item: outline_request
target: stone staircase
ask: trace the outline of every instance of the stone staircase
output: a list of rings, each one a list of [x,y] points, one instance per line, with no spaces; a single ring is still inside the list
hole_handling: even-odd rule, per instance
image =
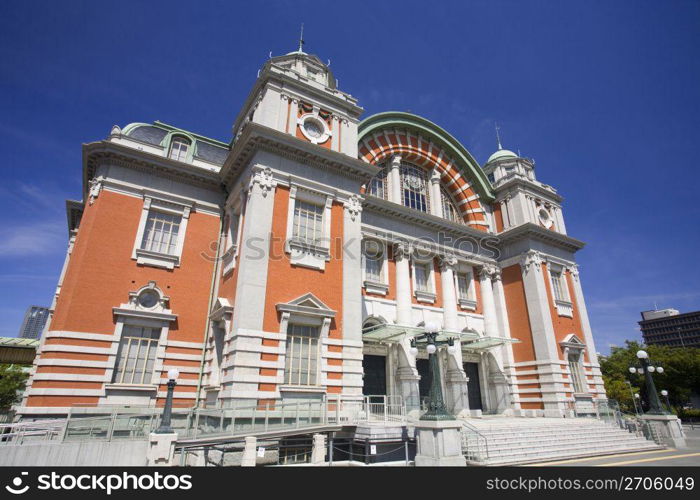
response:
[[[469,465],[485,465],[492,466],[525,464],[621,453],[663,449],[654,442],[638,436],[620,428],[616,425],[592,418],[497,418],[467,419],[462,432],[462,449]]]

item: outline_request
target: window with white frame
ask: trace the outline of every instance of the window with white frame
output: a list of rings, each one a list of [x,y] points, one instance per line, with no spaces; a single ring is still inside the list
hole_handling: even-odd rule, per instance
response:
[[[568,353],[568,364],[570,372],[572,385],[575,393],[584,393],[588,392],[586,388],[585,377],[581,361],[582,357],[582,351],[577,351]]]
[[[324,233],[324,220],[323,222],[324,207],[301,200],[296,200],[294,211],[293,236],[296,239],[309,244],[317,245],[323,237]]]
[[[187,158],[187,154],[191,144],[189,140],[183,137],[174,137],[171,142],[169,154],[169,158],[179,161],[183,161]]]
[[[449,194],[442,185],[440,189],[441,194],[442,210],[442,214],[443,218],[447,219],[454,222],[460,222],[462,221],[458,210],[456,205]]]
[[[151,384],[158,345],[161,332],[161,328],[143,327],[124,324],[122,333],[113,378],[113,383],[126,384]]]
[[[387,199],[388,196],[387,191],[388,193],[387,178],[388,169],[385,165],[381,171],[372,178],[369,185],[368,194],[384,199]]]
[[[420,292],[431,292],[430,271],[429,263],[420,262],[416,262],[414,265],[414,270],[415,282],[416,290]]]
[[[568,294],[566,290],[566,282],[562,270],[556,270],[552,269],[550,272],[552,283],[553,293],[555,300],[560,301],[568,302],[569,298]]]
[[[458,294],[458,298],[462,300],[471,300],[472,296],[471,289],[472,284],[471,275],[468,273],[458,272],[456,276],[457,290]]]
[[[424,212],[430,212],[427,174],[424,170],[413,165],[401,162],[400,173],[403,205]]]
[[[310,326],[290,323],[287,328],[284,383],[288,385],[305,386],[318,386],[319,339],[320,333],[319,327],[315,326]]]
[[[163,254],[172,255],[176,255],[178,247],[178,237],[182,216],[163,212],[151,209],[148,215],[140,248],[147,251]]]
[[[384,246],[379,242],[372,240],[365,240],[363,243],[363,252],[365,276],[365,280],[377,283],[384,283],[383,267],[384,269],[385,251]]]

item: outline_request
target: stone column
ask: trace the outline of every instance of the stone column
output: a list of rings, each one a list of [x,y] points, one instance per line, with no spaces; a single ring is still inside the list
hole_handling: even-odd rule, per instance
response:
[[[458,260],[453,256],[444,256],[439,258],[441,274],[441,284],[443,304],[443,328],[447,330],[456,331],[459,329],[458,322],[456,288],[455,287],[454,270]]]
[[[517,390],[517,379],[515,374],[514,359],[512,344],[509,343],[500,348],[503,369],[509,385],[510,385],[510,400],[512,409],[518,411],[521,407]],[[508,339],[512,338],[510,331],[509,322],[500,268],[494,276],[493,285],[494,296],[499,323],[499,329],[503,337]]]
[[[409,270],[410,256],[410,248],[408,244],[401,243],[394,246],[394,257],[396,264],[396,303],[397,307],[396,324],[404,326],[413,326],[412,316],[411,283]],[[420,378],[415,367],[415,357],[410,354],[410,339],[403,339],[397,347],[398,366],[396,372],[397,385],[408,410],[417,413],[420,406],[419,388],[418,383]]]
[[[412,315],[411,286],[410,271],[410,248],[408,244],[401,243],[394,245],[394,254],[396,273],[396,304],[397,308],[396,323],[405,326],[413,326]]]
[[[342,376],[343,388],[343,394],[361,397],[363,384],[362,377],[362,288],[361,225],[362,199],[356,195],[352,195],[344,204],[343,235],[343,253],[342,270],[343,274],[342,295],[343,315],[342,319],[343,339],[343,355],[348,357],[343,362],[344,372]]]
[[[482,306],[484,319],[484,332],[486,336],[498,336],[498,327],[495,304],[493,294],[491,279],[492,274],[495,272],[494,267],[489,265],[483,265],[479,271],[479,278],[480,282]]]
[[[540,253],[534,250],[530,250],[521,256],[521,266],[529,319],[535,354],[535,358],[541,390],[544,407],[544,416],[557,417],[563,416],[565,408],[565,389],[562,382],[562,362],[559,356],[545,284]]]
[[[390,190],[388,192],[388,196],[389,200],[395,203],[402,204],[402,191],[400,171],[401,155],[395,155],[390,158],[389,165],[388,174],[387,176]]]
[[[173,466],[174,465],[175,444],[178,437],[177,433],[160,434],[156,433],[149,433],[149,444],[147,450],[146,457],[148,466]]]
[[[223,369],[229,370],[235,367],[236,372],[243,377],[249,377],[250,382],[237,382],[234,390],[249,394],[258,390],[259,367],[255,365],[260,359],[259,353],[246,349],[237,349],[240,342],[262,344],[262,338],[239,340],[237,334],[239,329],[261,331],[263,327],[263,319],[268,276],[270,242],[276,183],[271,169],[256,164],[250,179],[245,206],[245,222],[243,226],[238,267],[238,275],[234,300],[235,306],[232,319],[230,339],[227,352],[232,353],[223,364]],[[219,397],[224,399],[235,398],[232,382],[223,382]]]
[[[587,353],[593,375],[593,382],[596,386],[598,391],[604,392],[604,387],[594,341],[581,284],[578,266],[575,264],[568,268],[572,279],[577,310],[576,312],[579,316],[580,321]],[[598,397],[604,396],[599,393]]]
[[[438,170],[435,167],[431,172],[429,184],[430,196],[430,213],[435,216],[442,217],[442,199],[440,189],[440,175]]]

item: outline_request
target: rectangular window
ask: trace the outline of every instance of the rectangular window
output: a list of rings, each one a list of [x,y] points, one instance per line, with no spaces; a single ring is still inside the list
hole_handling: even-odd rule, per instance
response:
[[[176,138],[172,141],[169,158],[179,161],[185,161],[189,147],[189,141],[180,138]]]
[[[458,299],[469,300],[471,299],[470,293],[471,276],[466,273],[457,273],[457,279]]]
[[[365,280],[377,283],[384,283],[383,276],[384,250],[382,245],[373,241],[366,242],[364,246]]]
[[[296,200],[294,212],[293,233],[294,238],[311,244],[318,245],[323,236],[323,215],[324,207],[299,200]]]
[[[124,324],[119,348],[113,380],[114,383],[133,384],[150,384],[152,378],[157,349],[161,330],[157,328],[141,327]]]
[[[182,217],[177,215],[151,210],[148,215],[141,245],[141,249],[162,254],[173,255],[177,255],[177,249],[178,235]]]
[[[317,379],[319,350],[319,327],[289,324],[287,330],[284,383],[290,385],[313,386],[318,385]]]
[[[550,271],[551,276],[552,280],[553,292],[555,300],[562,301],[568,301],[568,294],[565,293],[565,287],[566,285],[563,279],[562,271]]]
[[[430,271],[427,263],[416,263],[414,267],[415,275],[416,290],[423,292],[430,292]]]
[[[573,387],[575,393],[586,393],[587,391],[584,381],[584,377],[581,362],[582,353],[570,353],[568,356],[568,361]]]

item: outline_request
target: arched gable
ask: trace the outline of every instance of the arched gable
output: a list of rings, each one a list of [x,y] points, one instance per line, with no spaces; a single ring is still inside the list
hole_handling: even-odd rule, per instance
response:
[[[358,151],[360,159],[375,165],[379,165],[392,156],[398,154],[406,161],[427,168],[435,166],[440,174],[442,183],[454,199],[464,221],[472,227],[486,231],[488,226],[483,205],[492,201],[494,197],[488,180],[476,161],[471,155],[455,138],[438,126],[428,120],[413,114],[400,112],[386,112],[371,116],[360,123],[358,135]]]

